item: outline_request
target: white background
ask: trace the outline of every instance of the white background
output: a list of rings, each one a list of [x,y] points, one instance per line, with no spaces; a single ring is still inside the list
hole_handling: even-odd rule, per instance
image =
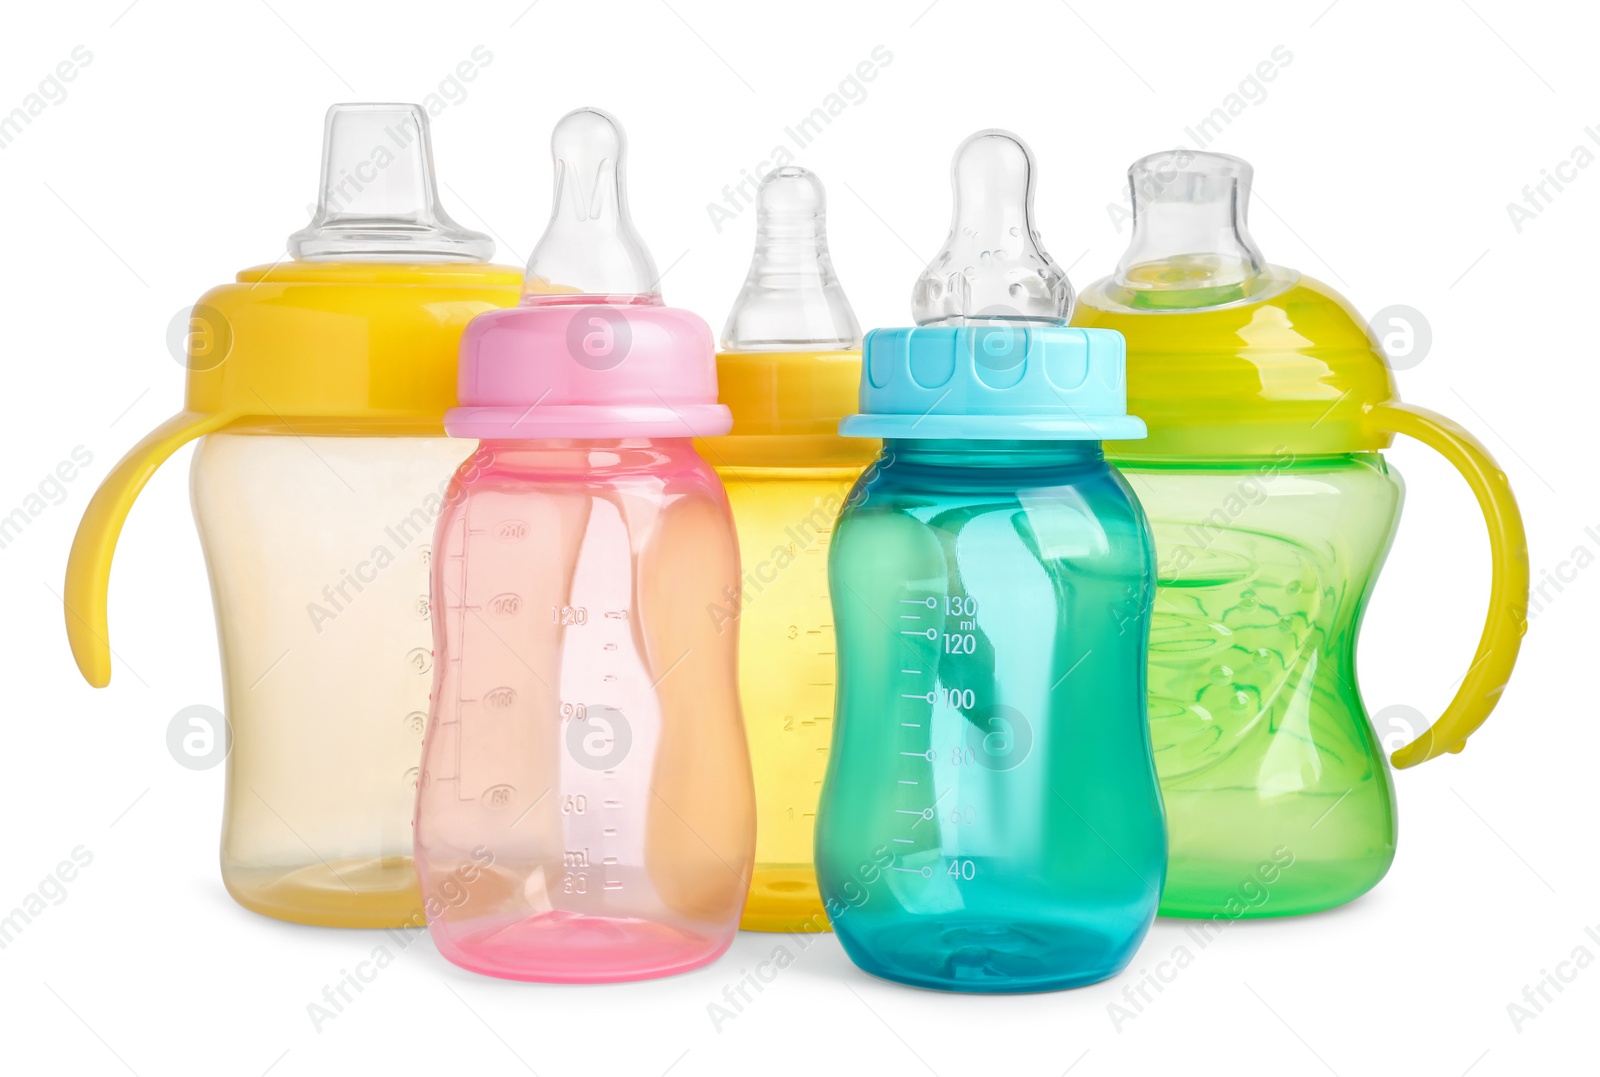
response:
[[[97,0],[9,5],[0,42],[0,114],[17,106],[80,44],[93,59],[0,155],[5,443],[0,459],[0,516],[19,506],[78,445],[94,459],[1,555],[7,690],[0,913],[23,901],[80,844],[94,860],[0,955],[0,1071],[255,1074],[418,1072],[585,1074],[1190,1074],[1509,1074],[1593,1072],[1600,963],[1582,968],[1536,1019],[1515,1025],[1506,1007],[1581,946],[1600,958],[1600,872],[1595,859],[1596,619],[1600,517],[1594,475],[1596,230],[1600,166],[1585,169],[1518,231],[1505,207],[1582,145],[1600,154],[1594,12],[1579,3],[1294,1],[1269,4],[1060,2],[542,3]],[[173,316],[242,267],[277,259],[314,196],[324,109],[335,100],[423,100],[480,44],[494,59],[434,121],[435,154],[451,213],[498,238],[501,262],[524,261],[548,213],[550,125],[578,104],[609,108],[628,126],[633,212],[665,275],[666,297],[719,325],[747,267],[753,213],[715,229],[706,211],[881,44],[894,58],[800,158],[829,184],[834,259],[864,327],[907,323],[911,283],[948,228],[948,158],[962,136],[989,125],[1021,132],[1039,158],[1038,221],[1048,248],[1081,287],[1111,269],[1125,241],[1107,212],[1134,157],[1175,145],[1281,45],[1293,58],[1211,145],[1257,166],[1253,230],[1268,258],[1338,286],[1365,313],[1405,303],[1430,322],[1432,349],[1398,378],[1404,396],[1473,427],[1508,470],[1527,516],[1534,575],[1571,578],[1536,617],[1504,704],[1465,752],[1397,775],[1402,837],[1393,871],[1367,898],[1322,916],[1233,926],[1131,1021],[1113,1022],[1107,1004],[1186,939],[1181,922],[1158,922],[1127,975],[1077,992],[998,998],[945,996],[877,982],[852,967],[831,937],[803,950],[786,937],[743,934],[719,964],[669,981],[588,989],[493,982],[449,966],[422,937],[320,1032],[306,1008],[384,937],[282,924],[241,910],[223,892],[216,861],[224,771],[183,770],[167,753],[165,728],[183,706],[222,703],[209,594],[188,506],[186,450],[158,473],[127,522],[113,579],[112,642],[122,657],[108,691],[88,689],[71,665],[57,596],[71,533],[94,485],[142,433],[179,408],[183,374],[164,344]],[[1391,451],[1410,488],[1402,527],[1366,620],[1359,658],[1370,707],[1439,711],[1469,660],[1486,596],[1487,543],[1466,486],[1418,444]],[[736,1019],[715,1027],[707,1005],[782,944],[799,955]]]

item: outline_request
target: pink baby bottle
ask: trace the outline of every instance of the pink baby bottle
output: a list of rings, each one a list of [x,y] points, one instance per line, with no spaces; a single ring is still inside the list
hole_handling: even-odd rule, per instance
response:
[[[733,522],[722,485],[690,439],[729,432],[731,412],[717,402],[713,335],[697,315],[661,305],[655,266],[626,214],[623,131],[609,114],[583,108],[564,117],[554,130],[555,194],[552,218],[530,261],[522,305],[475,318],[461,339],[459,405],[444,420],[452,436],[481,440],[480,451],[455,474],[436,532],[433,570],[434,681],[414,826],[415,854],[429,927],[440,953],[464,968],[506,978],[552,982],[612,982],[662,976],[703,966],[727,949],[738,926],[754,856],[753,786],[737,693],[735,639],[710,615],[739,593],[740,569]]]

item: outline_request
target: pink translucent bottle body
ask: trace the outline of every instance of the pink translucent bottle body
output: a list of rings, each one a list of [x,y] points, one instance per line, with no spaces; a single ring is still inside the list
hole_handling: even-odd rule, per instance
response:
[[[724,488],[690,439],[729,431],[732,415],[716,401],[714,349],[709,328],[693,314],[661,306],[650,257],[628,224],[621,186],[622,133],[604,113],[580,109],[556,128],[556,212],[529,265],[530,290],[521,306],[475,319],[463,334],[458,407],[446,415],[446,430],[482,442],[452,481],[435,535],[431,592],[434,680],[414,825],[414,853],[431,933],[439,952],[462,967],[500,977],[553,982],[615,982],[679,973],[716,959],[737,932],[754,858],[754,794],[737,692],[736,633],[720,631],[727,602],[741,589],[737,542]]]
[[[752,791],[735,690],[735,640],[704,613],[738,585],[739,568],[729,509],[720,481],[684,438],[603,441],[489,441],[459,472],[437,534],[433,570],[436,681],[419,798],[416,853],[436,945],[455,964],[503,977],[574,982],[638,979],[695,968],[723,953],[737,928],[751,865]]]

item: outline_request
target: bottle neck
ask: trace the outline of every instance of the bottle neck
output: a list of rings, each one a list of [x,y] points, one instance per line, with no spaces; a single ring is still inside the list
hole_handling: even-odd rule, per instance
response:
[[[964,468],[1054,468],[1103,462],[1102,442],[1095,440],[1053,440],[921,439],[889,438],[884,441],[884,454],[893,461],[930,466]]]
[[[641,437],[612,439],[484,439],[469,463],[488,471],[536,472],[546,474],[591,474],[667,470],[703,466],[690,438]]]

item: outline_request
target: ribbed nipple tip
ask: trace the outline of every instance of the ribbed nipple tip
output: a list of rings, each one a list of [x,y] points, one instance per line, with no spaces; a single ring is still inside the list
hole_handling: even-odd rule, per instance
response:
[[[1063,324],[1071,313],[1072,286],[1043,248],[1032,219],[1036,167],[1031,151],[1019,137],[1007,131],[988,129],[966,138],[955,152],[952,168],[954,206],[951,230],[943,248],[920,277],[913,292],[913,313],[917,324],[985,324],[995,322]]]
[[[561,302],[561,296],[603,297],[606,302],[659,301],[658,277],[653,260],[629,217],[626,193],[626,139],[621,123],[602,109],[587,107],[568,112],[554,126],[551,143],[554,171],[553,207],[550,220],[527,265],[525,302]]]
[[[825,190],[819,178],[804,168],[786,165],[764,176],[757,195],[758,215],[756,242],[749,271],[724,328],[721,345],[730,352],[850,350],[858,346],[861,330],[830,262],[826,236]]]
[[[620,124],[615,117],[603,110],[593,107],[584,107],[572,111],[561,118],[553,128],[551,140],[552,155],[557,159],[617,159],[625,148],[625,136]]]
[[[825,209],[825,193],[820,180],[809,170],[796,166],[785,166],[769,173],[761,183],[757,195],[758,214],[766,215],[793,216],[818,214]]]

